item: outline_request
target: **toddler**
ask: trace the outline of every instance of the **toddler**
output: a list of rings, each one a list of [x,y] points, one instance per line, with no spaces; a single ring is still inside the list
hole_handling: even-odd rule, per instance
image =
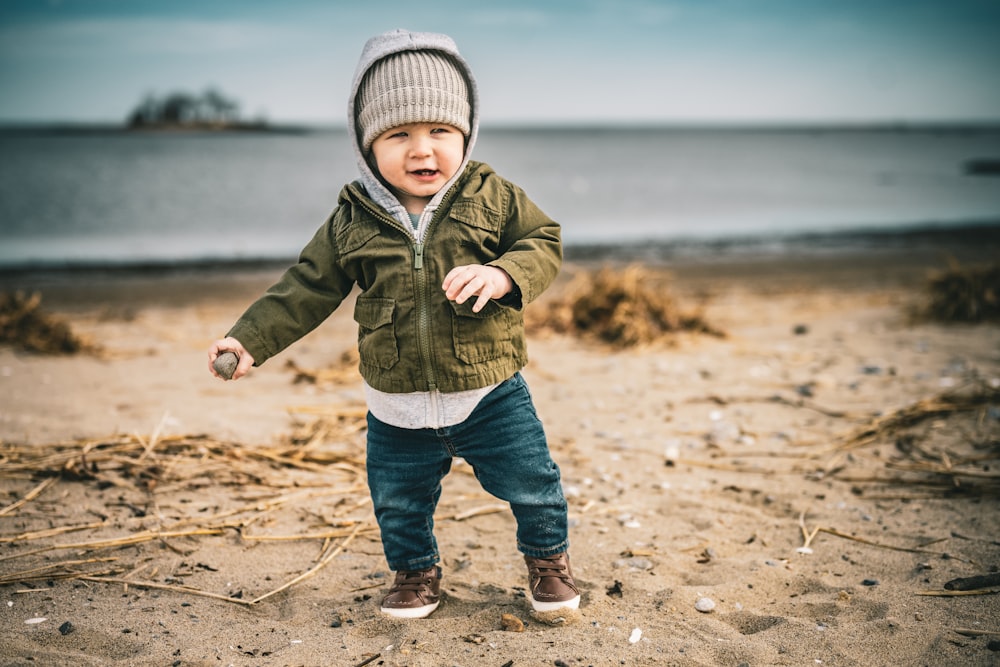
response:
[[[568,554],[567,511],[558,468],[551,458],[544,432],[521,371],[527,360],[522,310],[554,281],[562,260],[560,229],[519,188],[470,156],[477,137],[479,114],[477,89],[471,71],[452,40],[444,35],[397,30],[371,38],[364,47],[348,101],[349,127],[361,178],[343,187],[334,212],[302,251],[298,261],[242,315],[227,335],[209,348],[209,367],[222,352],[233,351],[240,359],[232,379],[238,379],[321,324],[358,285],[355,307],[360,364],[368,408],[367,455],[368,481],[387,563],[396,578],[380,605],[382,613],[401,618],[424,618],[438,608],[442,575],[432,516],[454,456],[465,459],[486,491],[509,503],[516,521],[517,546],[527,565],[530,603],[537,612],[579,607],[580,595],[571,572]]]

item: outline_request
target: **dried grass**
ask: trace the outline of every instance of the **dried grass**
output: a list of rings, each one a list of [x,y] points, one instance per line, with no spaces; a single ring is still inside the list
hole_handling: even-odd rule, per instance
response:
[[[873,497],[861,485],[879,488],[912,489],[923,488],[942,494],[1000,495],[1000,420],[997,416],[1000,405],[1000,389],[977,380],[926,399],[922,399],[874,418],[840,438],[832,457],[823,468],[823,472],[838,480],[852,483],[855,493]],[[870,469],[873,463],[882,465],[884,473],[851,473],[858,467]]]
[[[164,589],[228,600],[230,596],[176,585],[176,577],[135,579],[136,572],[171,555],[193,553],[199,541],[236,534],[245,545],[313,540],[321,544],[321,554],[308,569],[271,592],[250,599],[232,598],[233,603],[254,604],[306,579],[328,563],[359,535],[377,539],[377,530],[372,519],[363,460],[364,411],[356,408],[330,410],[300,426],[285,441],[273,446],[248,446],[200,435],[123,435],[100,439],[21,446],[0,442],[0,485],[18,499],[0,508],[7,530],[1,533],[0,584],[74,579]],[[79,509],[66,513],[67,522],[60,526],[61,505],[99,497],[96,520],[81,521]],[[295,532],[274,534],[272,530],[296,526]],[[72,553],[72,557],[61,561],[54,558],[57,553]]]
[[[945,495],[1000,496],[1000,388],[979,380],[973,380],[964,385],[865,419],[843,412],[821,409],[805,402],[777,401],[789,407],[819,411],[831,417],[862,422],[833,439],[799,443],[793,450],[755,455],[767,459],[764,463],[748,462],[756,456],[751,452],[731,454],[715,448],[710,460],[679,458],[668,461],[668,465],[683,465],[737,473],[774,475],[779,474],[804,475],[813,479],[831,479],[852,484],[853,493],[871,498],[941,497]],[[750,402],[775,399],[729,398],[725,403]]]
[[[653,271],[641,265],[630,265],[621,270],[605,267],[596,272],[584,271],[575,276],[565,288],[526,311],[526,324],[530,333],[537,334],[555,333],[592,339],[619,348],[628,348],[670,341],[672,336],[680,332],[689,332],[720,336],[725,335],[706,321],[698,311],[682,309],[671,294],[667,274]]]
[[[350,384],[361,380],[359,368],[359,354],[355,345],[341,354],[337,363],[323,369],[312,369],[301,367],[292,360],[286,361],[286,366],[293,374],[293,384],[305,383],[320,386]]]
[[[939,272],[930,277],[926,286],[927,302],[917,315],[928,319],[946,322],[980,322],[1000,320],[1000,263],[985,267],[971,268],[962,267],[953,261],[948,270]]]
[[[0,343],[12,344],[25,351],[47,354],[73,354],[83,352],[96,352],[97,348],[72,332],[70,327],[65,321],[42,312],[40,306],[42,298],[39,292],[34,293],[29,296],[22,291],[0,293]]]

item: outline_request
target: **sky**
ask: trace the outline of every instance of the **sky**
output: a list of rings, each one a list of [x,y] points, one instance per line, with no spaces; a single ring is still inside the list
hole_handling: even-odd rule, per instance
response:
[[[507,0],[503,2],[363,0],[0,0],[0,122],[122,123],[143,97],[181,91],[199,93],[212,86],[239,102],[244,118],[343,127],[347,95],[357,60],[367,37],[396,27],[452,35],[475,74],[481,91],[483,124],[698,124],[1000,122],[1000,0]]]

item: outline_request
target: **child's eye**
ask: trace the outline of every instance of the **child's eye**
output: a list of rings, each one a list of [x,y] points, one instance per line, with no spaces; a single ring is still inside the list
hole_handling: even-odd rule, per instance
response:
[[[446,127],[436,127],[431,130],[432,135],[433,134],[440,133],[446,133],[450,132],[450,128]]]

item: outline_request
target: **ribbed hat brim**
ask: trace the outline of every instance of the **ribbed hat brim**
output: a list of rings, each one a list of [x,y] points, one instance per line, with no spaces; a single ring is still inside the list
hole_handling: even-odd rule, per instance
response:
[[[411,123],[443,123],[456,127],[467,137],[470,131],[470,108],[467,84],[458,69],[445,54],[432,51],[403,51],[383,58],[370,68],[360,86],[358,96],[358,124],[361,131],[363,148],[366,152],[377,137],[392,128]]]

